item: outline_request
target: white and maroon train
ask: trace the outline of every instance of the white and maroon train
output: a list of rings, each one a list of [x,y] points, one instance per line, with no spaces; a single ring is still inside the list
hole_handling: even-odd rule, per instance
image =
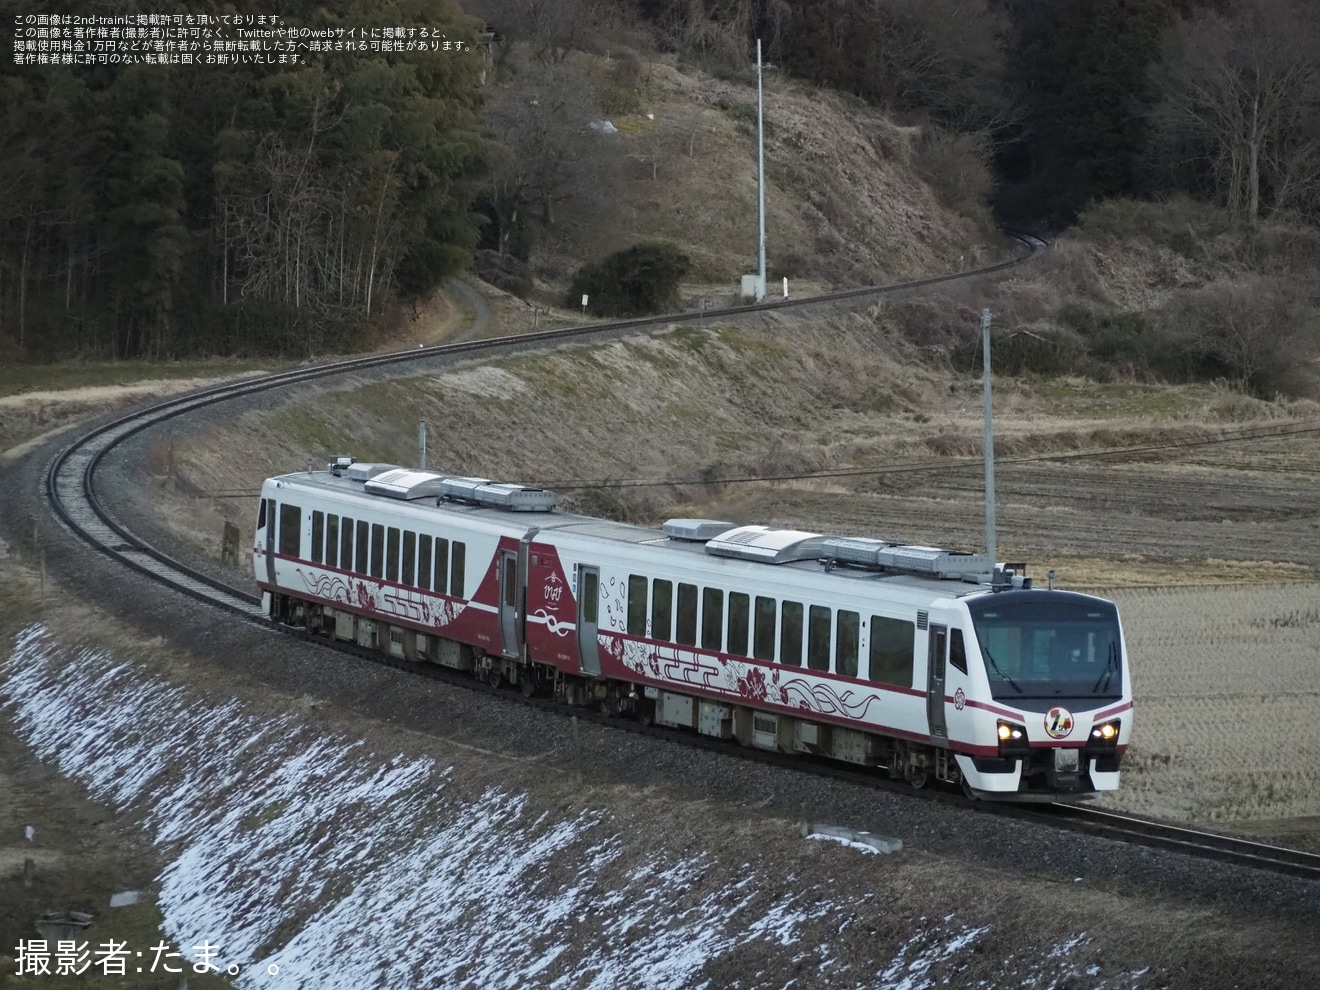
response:
[[[341,459],[322,470],[286,475],[265,481],[253,551],[256,576],[268,615],[413,661],[433,662],[563,699],[784,753],[808,753],[888,770],[920,787],[929,777],[960,784],[978,797],[1016,800],[1078,796],[1116,788],[1132,725],[1132,687],[1117,609],[1105,599],[1031,587],[1031,581],[976,555],[853,537],[835,537],[702,520],[674,519],[660,531],[555,511],[556,496],[544,490]]]

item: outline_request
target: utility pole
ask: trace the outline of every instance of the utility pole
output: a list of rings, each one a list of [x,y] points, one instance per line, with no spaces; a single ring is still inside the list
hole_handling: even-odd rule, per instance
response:
[[[984,419],[986,529],[987,552],[993,577],[998,568],[996,540],[995,500],[991,387],[990,339],[991,316],[989,308],[982,310],[981,324],[983,349],[983,385]]]
[[[766,292],[766,253],[765,198],[762,75],[761,41],[758,37],[757,44],[758,125],[758,158],[759,250],[758,281],[756,291],[756,299],[759,303],[764,300]]]

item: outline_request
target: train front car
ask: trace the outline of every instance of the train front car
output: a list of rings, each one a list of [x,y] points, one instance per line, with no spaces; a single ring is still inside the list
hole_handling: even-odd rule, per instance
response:
[[[1118,612],[1113,603],[1100,598],[1062,591],[1006,590],[962,599],[967,615],[963,625],[967,690],[959,688],[948,711],[949,737],[966,784],[977,796],[996,799],[1069,799],[1118,788],[1120,760],[1127,747],[1132,727],[1132,689]]]

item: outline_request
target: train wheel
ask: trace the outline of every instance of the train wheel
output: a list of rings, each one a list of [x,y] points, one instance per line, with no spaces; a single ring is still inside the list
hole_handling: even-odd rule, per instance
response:
[[[909,784],[916,789],[920,789],[924,787],[928,781],[928,775],[926,770],[915,766],[909,765],[906,770],[906,779]]]
[[[497,690],[501,685],[503,681],[503,675],[502,668],[498,666],[492,665],[486,673],[486,680],[490,687]]]
[[[638,702],[635,709],[635,718],[643,727],[649,727],[655,725],[655,700],[642,698]]]
[[[539,686],[537,679],[529,667],[520,672],[520,690],[524,698],[531,698],[537,694]]]

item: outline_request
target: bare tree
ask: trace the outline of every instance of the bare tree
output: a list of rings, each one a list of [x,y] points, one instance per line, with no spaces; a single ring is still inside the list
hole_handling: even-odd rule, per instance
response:
[[[533,54],[538,60],[554,64],[562,63],[570,51],[586,46],[601,14],[601,0],[477,0],[465,5],[470,12],[485,19],[511,41],[527,40]]]
[[[1313,5],[1284,0],[1232,0],[1224,14],[1207,9],[1190,21],[1180,21],[1168,34],[1163,58],[1154,73],[1162,98],[1153,119],[1167,143],[1187,146],[1209,163],[1217,190],[1231,210],[1253,223],[1260,217],[1263,199],[1272,191],[1271,204],[1277,211],[1316,191],[1315,168],[1320,156],[1320,140],[1313,125],[1320,103],[1320,25]]]
[[[583,209],[598,212],[606,206],[620,152],[618,135],[603,133],[591,126],[601,115],[595,91],[588,80],[562,66],[529,63],[514,83],[503,87],[486,107],[487,121],[503,149],[502,162],[492,178],[491,199],[499,217],[502,251],[508,250],[505,241],[517,224],[526,221],[526,211],[535,209],[543,226],[555,225],[558,205],[574,199]]]
[[[1209,355],[1242,391],[1264,398],[1272,398],[1277,391],[1295,388],[1306,371],[1307,357],[1315,352],[1317,330],[1312,301],[1290,281],[1251,276],[1234,283],[1219,283],[1189,294],[1181,302],[1181,315],[1195,329],[1192,349]]]

